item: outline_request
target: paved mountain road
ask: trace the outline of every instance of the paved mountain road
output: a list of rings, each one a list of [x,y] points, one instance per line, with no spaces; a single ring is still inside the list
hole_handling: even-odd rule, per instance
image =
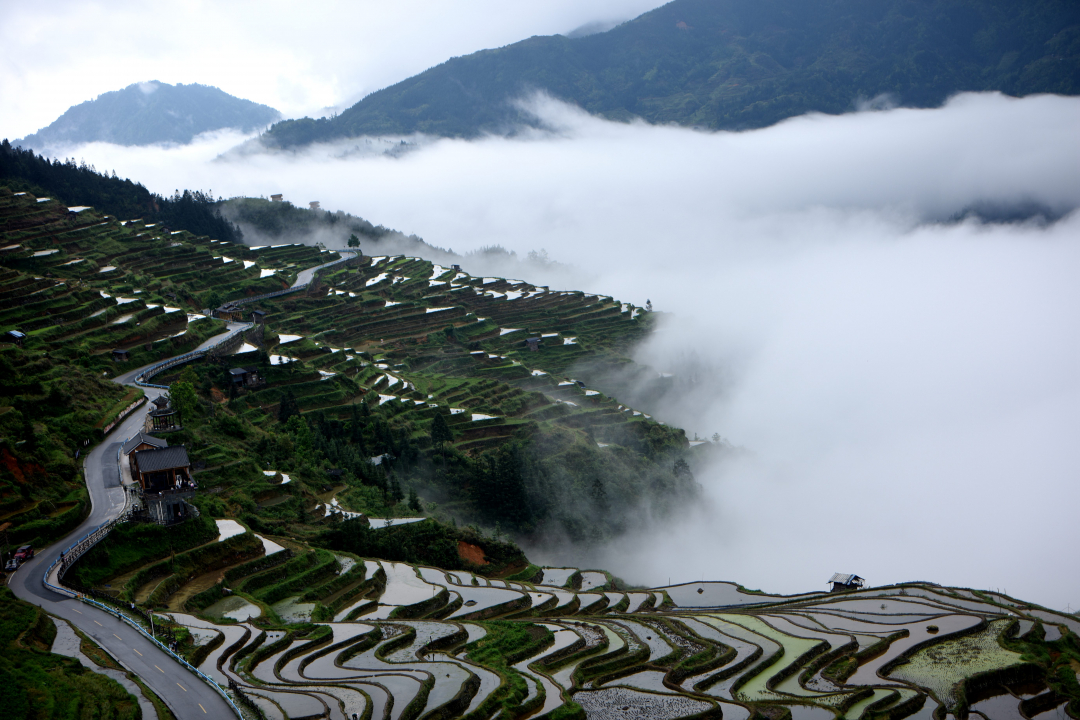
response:
[[[119,515],[125,507],[124,490],[120,486],[116,459],[119,444],[140,430],[146,414],[141,407],[118,425],[106,439],[84,457],[84,472],[92,506],[89,516],[75,531],[47,548],[39,549],[35,556],[10,577],[8,583],[15,595],[69,621],[107,650],[125,667],[136,674],[163,699],[178,719],[235,717],[234,712],[218,693],[135,630],[109,613],[47,589],[42,582],[44,573],[58,557],[60,552],[101,524]],[[123,384],[132,384],[136,375],[146,369],[141,368],[118,377],[113,381]],[[143,388],[149,402],[165,391],[155,388]],[[225,333],[202,343],[201,348],[217,342]],[[230,322],[229,332],[244,326]]]
[[[103,647],[126,668],[137,675],[164,701],[179,720],[194,718],[226,718],[236,716],[228,703],[203,680],[189,671],[137,631],[107,612],[47,589],[42,582],[45,571],[56,561],[60,552],[101,524],[118,516],[125,507],[124,491],[120,484],[116,453],[121,443],[141,429],[145,418],[145,405],[130,415],[83,459],[84,472],[91,503],[91,513],[72,533],[46,548],[38,549],[36,556],[8,578],[8,585],[16,596],[68,621]],[[204,349],[218,342],[230,333],[245,327],[246,323],[227,323],[227,332],[203,342],[197,349]],[[335,261],[299,272],[293,287],[310,282],[317,270],[340,261]],[[118,384],[133,385],[136,377],[150,366],[146,366],[114,378]],[[143,388],[149,402],[164,393],[160,388]],[[344,259],[357,254],[352,251],[339,251]]]

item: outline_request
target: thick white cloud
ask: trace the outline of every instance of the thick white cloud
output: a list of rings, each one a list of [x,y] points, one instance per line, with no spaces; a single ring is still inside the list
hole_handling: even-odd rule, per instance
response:
[[[942,108],[803,117],[747,133],[699,133],[680,128],[604,122],[541,99],[534,105],[553,129],[513,139],[422,140],[419,149],[396,158],[375,154],[340,155],[353,143],[292,154],[215,157],[236,138],[220,138],[182,149],[131,150],[102,145],[83,147],[76,154],[167,193],[176,187],[210,187],[222,195],[282,193],[299,203],[314,199],[462,251],[497,242],[521,252],[542,247],[590,275],[587,288],[641,304],[648,299],[675,318],[639,354],[656,369],[678,373],[692,350],[705,368],[694,394],[658,410],[657,416],[705,436],[718,432],[749,452],[698,473],[708,501],[687,520],[651,527],[589,558],[643,584],[713,577],[784,592],[819,589],[832,572],[856,572],[877,583],[919,579],[1001,589],[1055,607],[1080,607],[1080,586],[1069,566],[1080,536],[1074,509],[1079,506],[1080,366],[1080,214],[1051,223],[941,222],[973,206],[1034,204],[1062,214],[1080,205],[1080,98],[1038,97],[1019,100],[988,94],[960,96]]]
[[[512,43],[533,35],[565,33],[592,21],[626,20],[661,4],[658,0],[549,0],[543,3],[518,3],[509,12],[505,3],[487,0],[453,3],[407,0],[390,3],[367,0],[315,0],[301,4],[279,0],[212,2],[204,0],[172,0],[168,2],[58,0],[46,3],[4,3],[0,43],[0,137],[20,138],[49,124],[71,106],[137,82],[198,83],[216,86],[234,95],[275,107],[290,117],[316,113],[329,106],[347,107],[367,94],[457,56]]]

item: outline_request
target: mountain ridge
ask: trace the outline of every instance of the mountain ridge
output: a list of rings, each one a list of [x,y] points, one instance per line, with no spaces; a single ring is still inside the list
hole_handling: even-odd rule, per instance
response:
[[[188,144],[196,135],[207,131],[234,128],[249,132],[265,126],[280,118],[281,114],[273,108],[233,96],[215,87],[193,83],[172,85],[155,81],[131,84],[120,90],[103,93],[96,98],[71,107],[50,125],[17,141],[16,145],[41,150],[72,144],[101,141],[125,145],[144,145],[162,143]]]
[[[606,31],[581,37],[535,36],[507,46],[451,59],[420,74],[373,93],[335,117],[281,121],[262,136],[266,146],[283,148],[364,135],[405,135],[416,133],[471,138],[487,133],[508,134],[538,122],[511,101],[535,89],[611,120],[645,119],[650,122],[734,130],[761,127],[807,112],[839,113],[854,109],[859,101],[887,95],[906,105],[929,108],[962,91],[998,90],[1015,96],[1041,92],[1080,94],[1080,9],[1059,0],[1043,0],[1018,7],[1003,0],[880,0],[868,4],[844,0],[766,0],[677,0]]]

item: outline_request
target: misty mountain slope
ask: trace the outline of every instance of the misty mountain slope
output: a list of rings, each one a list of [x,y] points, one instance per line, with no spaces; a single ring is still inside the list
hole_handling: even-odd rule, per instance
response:
[[[73,144],[101,141],[124,145],[145,145],[159,143],[188,143],[197,135],[207,131],[231,128],[249,132],[280,119],[280,113],[273,108],[230,95],[217,88],[198,84],[176,85],[152,81],[133,84],[121,90],[104,93],[95,99],[73,106],[47,127],[18,141],[17,145],[40,150]]]
[[[732,129],[760,127],[810,111],[840,113],[853,109],[859,101],[887,94],[893,101],[916,107],[935,106],[959,91],[998,90],[1016,96],[1042,92],[1065,94],[1080,93],[1080,7],[1060,0],[1017,3],[1000,0],[877,0],[868,3],[845,0],[677,0],[606,32],[577,38],[559,36],[539,37],[454,59],[373,94],[334,118],[290,120],[276,124],[263,138],[269,146],[285,147],[351,136],[414,133],[469,137],[484,133],[505,133],[537,121],[512,101],[536,89],[610,119],[643,118],[649,122]]]
[[[212,192],[191,191],[175,192],[170,199],[151,192],[140,183],[99,172],[92,166],[76,165],[72,158],[64,162],[48,159],[29,150],[13,147],[6,139],[0,142],[0,181],[12,189],[52,197],[73,206],[92,206],[105,213],[122,218],[138,218],[167,225],[176,230],[186,230],[197,235],[207,235],[227,242],[239,242],[243,237],[235,225],[223,219],[212,198]]]

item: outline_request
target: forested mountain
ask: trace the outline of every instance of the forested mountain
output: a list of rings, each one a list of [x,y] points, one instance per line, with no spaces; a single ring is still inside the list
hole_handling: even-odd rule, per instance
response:
[[[52,196],[71,206],[90,206],[121,219],[141,218],[149,222],[160,222],[176,230],[182,230],[231,242],[241,242],[242,234],[238,227],[223,218],[210,192],[190,191],[177,192],[169,199],[151,192],[140,183],[101,173],[91,166],[75,164],[74,160],[50,160],[29,150],[14,147],[5,139],[0,144],[0,182],[15,190],[27,191],[40,196]]]
[[[887,94],[899,104],[918,107],[935,106],[956,92],[997,90],[1013,95],[1080,92],[1080,4],[1066,0],[1037,0],[1021,3],[1005,0],[677,0],[608,31],[583,37],[537,36],[509,46],[456,58],[367,97],[338,116],[316,120],[308,118],[277,123],[263,138],[269,146],[284,147],[359,135],[423,133],[469,137],[488,132],[504,133],[537,121],[514,105],[513,100],[537,88],[601,116],[620,121],[640,117],[649,121],[719,129],[760,128],[809,111],[839,113],[854,109],[859,101]]]
[[[16,142],[20,146],[41,151],[78,143],[101,141],[125,145],[145,145],[157,143],[189,143],[198,133],[230,127],[251,132],[280,118],[280,113],[275,109],[230,95],[217,88],[198,84],[174,85],[154,81],[133,84],[121,90],[105,93],[93,100],[71,107],[49,126]]]

